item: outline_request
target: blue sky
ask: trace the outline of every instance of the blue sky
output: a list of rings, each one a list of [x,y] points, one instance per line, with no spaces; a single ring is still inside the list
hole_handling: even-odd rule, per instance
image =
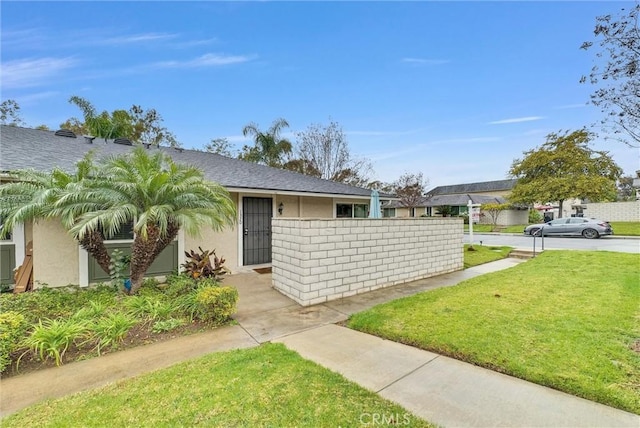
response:
[[[421,172],[430,179],[431,186],[506,178],[512,160],[544,142],[547,133],[581,128],[597,121],[602,113],[587,103],[593,87],[578,83],[581,76],[589,73],[595,54],[578,49],[584,40],[592,40],[596,15],[618,12],[628,2],[295,2],[1,2],[2,99],[15,99],[21,106],[23,119],[30,125],[45,124],[52,128],[81,112],[67,101],[72,94],[88,99],[100,110],[128,109],[133,103],[158,110],[184,147],[201,147],[211,139],[224,136],[239,147],[246,142],[240,134],[243,126],[252,121],[266,129],[276,117],[288,119],[291,133],[302,130],[312,123],[339,122],[346,131],[352,154],[372,160],[376,179],[392,181],[404,172]],[[628,174],[640,168],[638,150],[613,142],[596,141],[593,147],[608,150]]]

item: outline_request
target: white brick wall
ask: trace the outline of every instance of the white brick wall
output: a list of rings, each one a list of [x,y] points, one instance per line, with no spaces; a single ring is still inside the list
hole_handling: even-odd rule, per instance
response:
[[[274,218],[272,222],[272,275],[274,287],[301,304],[307,306],[385,287],[463,269],[463,227],[461,218],[396,218],[374,219],[308,219]]]
[[[506,226],[528,224],[528,210],[504,210],[499,213],[497,220],[497,225]],[[481,217],[480,224],[491,224],[492,222],[491,216],[486,212],[485,215]]]
[[[618,221],[623,222],[640,221],[640,200],[636,201],[601,203],[593,203],[585,204],[586,208],[584,212],[584,216],[590,218],[595,218],[606,221]]]

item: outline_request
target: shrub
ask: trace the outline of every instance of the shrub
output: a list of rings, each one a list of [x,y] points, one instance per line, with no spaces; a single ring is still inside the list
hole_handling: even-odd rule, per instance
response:
[[[129,268],[131,259],[131,255],[125,255],[120,249],[114,249],[111,255],[111,259],[109,265],[109,275],[112,281],[113,286],[117,291],[125,287],[125,279],[129,277]]]
[[[78,311],[71,317],[78,320],[86,320],[88,321],[97,318],[101,316],[106,312],[107,306],[104,302],[92,300],[90,300],[86,306],[78,310]]]
[[[10,311],[8,312],[0,313],[0,372],[4,371],[6,367],[8,367],[11,362],[10,354],[19,348],[20,343],[27,329],[27,324],[23,315],[16,312]]]
[[[39,355],[41,360],[45,360],[50,357],[54,357],[57,367],[61,364],[65,352],[72,343],[84,335],[87,329],[85,322],[73,319],[63,320],[55,320],[47,319],[43,322],[39,321],[30,334],[24,341],[24,345],[29,348],[35,354]]]
[[[134,296],[126,298],[124,302],[125,307],[129,310],[132,315],[139,318],[148,318],[153,320],[166,319],[171,317],[173,313],[177,308],[177,303],[173,300],[166,300],[160,295],[143,295],[139,296]]]
[[[185,274],[195,279],[206,278],[212,278],[221,281],[223,275],[229,271],[224,266],[225,259],[221,257],[217,258],[215,251],[204,250],[199,246],[200,253],[197,253],[193,250],[185,253],[187,260],[182,266],[183,266]]]
[[[200,304],[197,299],[197,293],[194,291],[190,292],[190,293],[179,296],[175,299],[176,309],[178,311],[185,316],[191,321],[199,317]]]
[[[173,275],[167,278],[168,287],[166,291],[167,296],[172,297],[182,296],[195,291],[198,286],[198,281],[191,277],[185,274],[180,274],[178,275]]]
[[[84,289],[74,286],[54,289],[44,288],[31,292],[16,294],[0,294],[0,305],[3,311],[15,311],[24,315],[28,323],[35,324],[41,319],[69,318],[91,301],[101,302],[108,306],[114,305],[116,301],[113,290],[107,286],[99,286],[94,288]]]
[[[131,328],[136,324],[136,320],[131,317],[131,315],[120,312],[113,312],[99,319],[90,326],[90,340],[94,340],[97,342],[96,347],[99,356],[101,353],[101,349],[106,346],[115,347],[124,339]]]
[[[180,319],[171,318],[169,319],[155,322],[152,328],[152,333],[158,333],[170,331],[185,324]]]
[[[535,224],[540,223],[543,221],[543,217],[539,212],[539,211],[534,209],[530,209],[528,215],[528,220],[529,224]]]
[[[220,323],[226,321],[237,310],[236,306],[238,297],[238,291],[233,287],[204,287],[199,289],[196,294],[196,299],[199,305],[199,315],[202,320]]]

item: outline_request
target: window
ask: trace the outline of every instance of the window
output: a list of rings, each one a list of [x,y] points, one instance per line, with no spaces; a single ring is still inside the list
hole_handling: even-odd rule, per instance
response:
[[[569,224],[580,224],[588,222],[588,220],[583,218],[570,218],[569,222],[571,223]]]
[[[1,240],[11,241],[12,239],[12,233],[10,232]],[[0,218],[0,231],[2,231],[4,227],[4,219]]]
[[[107,236],[101,228],[100,230],[102,235],[105,240],[133,240],[134,238],[133,226],[133,222],[129,222],[131,223],[126,223],[121,226],[119,231],[113,235]]]
[[[416,215],[416,209],[415,207],[411,207],[409,210],[409,216],[411,217],[415,217]]]
[[[433,215],[432,211],[432,207],[426,207],[425,210],[425,214],[430,217]]]
[[[342,203],[336,205],[336,218],[368,218],[368,204],[346,204]]]
[[[392,217],[396,217],[396,209],[394,208],[384,208],[383,211],[383,217],[387,218]]]

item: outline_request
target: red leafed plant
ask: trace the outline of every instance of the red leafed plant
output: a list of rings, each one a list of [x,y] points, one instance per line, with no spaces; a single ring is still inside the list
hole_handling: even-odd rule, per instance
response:
[[[227,268],[224,265],[226,260],[221,257],[217,257],[215,251],[204,250],[199,246],[199,253],[191,249],[189,252],[185,251],[185,253],[187,260],[182,266],[185,274],[195,279],[210,278],[218,281],[222,281],[222,276],[229,272]]]

